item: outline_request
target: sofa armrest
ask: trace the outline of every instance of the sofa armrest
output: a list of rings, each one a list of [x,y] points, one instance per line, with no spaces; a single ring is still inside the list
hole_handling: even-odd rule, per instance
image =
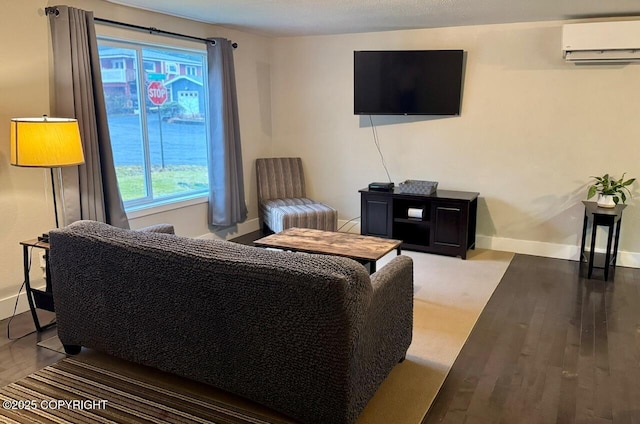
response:
[[[411,343],[413,326],[413,262],[410,257],[401,255],[394,258],[386,265],[370,276],[373,292],[361,333],[355,350],[353,384],[354,390],[373,393],[396,364],[404,359],[408,348]]]
[[[413,291],[413,260],[408,256],[400,255],[395,257],[387,264],[373,274],[371,276],[371,282],[374,292],[374,297],[376,296],[375,292],[387,289],[389,284],[393,284],[397,279],[401,279],[403,284],[409,284]]]
[[[402,350],[402,354],[394,360],[402,360],[411,342],[413,325],[413,260],[408,256],[401,255],[393,258],[390,262],[375,273],[371,275],[371,284],[374,289],[367,319],[369,329],[374,335],[374,341],[390,340],[389,334],[393,334],[395,346],[379,346],[379,349]]]
[[[172,234],[175,234],[174,226],[170,224],[158,224],[150,226],[141,228],[135,231],[147,232],[160,233]]]

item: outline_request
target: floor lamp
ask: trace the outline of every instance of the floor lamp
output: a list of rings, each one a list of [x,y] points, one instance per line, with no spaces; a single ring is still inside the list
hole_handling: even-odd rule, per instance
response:
[[[34,118],[11,118],[11,131],[10,164],[16,166],[27,167],[50,168],[56,228],[59,228],[59,222],[53,169],[63,167],[84,164],[83,151],[77,119],[47,117],[45,116]]]

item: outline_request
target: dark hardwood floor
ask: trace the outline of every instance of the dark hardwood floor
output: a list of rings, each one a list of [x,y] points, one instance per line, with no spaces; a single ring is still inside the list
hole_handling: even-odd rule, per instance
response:
[[[479,319],[423,423],[602,423],[640,423],[640,269],[617,268],[612,282],[603,282],[601,270],[590,279],[581,276],[577,262],[522,255],[516,255],[502,280]],[[65,355],[40,347],[35,344],[55,334],[55,327],[40,334],[33,333],[15,341],[8,340],[6,335],[7,319],[0,322],[3,333],[0,339],[0,386],[10,383],[62,359]],[[34,330],[29,313],[17,315],[11,324],[11,336],[16,337]],[[260,234],[255,234],[239,241],[249,244]],[[44,324],[52,317],[41,311]]]
[[[604,282],[601,271],[593,273],[593,280],[584,277],[577,262],[521,255],[516,255],[469,337],[423,423],[640,423],[640,269],[616,268],[613,281]]]
[[[47,366],[55,363],[64,358],[65,355],[46,348],[38,347],[37,343],[57,335],[55,326],[49,328],[40,333],[36,333],[31,315],[28,311],[15,316],[9,327],[11,340],[7,336],[7,327],[9,319],[0,320],[0,329],[2,333],[0,340],[0,387],[16,381]],[[46,311],[38,311],[39,321],[43,325],[55,318],[54,314]]]

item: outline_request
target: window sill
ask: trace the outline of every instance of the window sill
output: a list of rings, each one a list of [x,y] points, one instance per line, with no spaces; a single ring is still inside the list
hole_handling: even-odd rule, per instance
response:
[[[178,209],[208,202],[208,197],[200,195],[200,196],[177,201],[169,201],[165,203],[157,203],[153,205],[149,205],[134,207],[127,209],[126,212],[128,219],[133,219]]]

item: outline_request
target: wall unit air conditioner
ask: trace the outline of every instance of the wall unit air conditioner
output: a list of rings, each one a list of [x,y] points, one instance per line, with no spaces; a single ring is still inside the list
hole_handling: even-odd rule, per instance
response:
[[[624,63],[640,61],[640,21],[617,21],[613,22],[581,23],[563,25],[562,44],[563,56],[566,61],[578,64],[583,63]]]

